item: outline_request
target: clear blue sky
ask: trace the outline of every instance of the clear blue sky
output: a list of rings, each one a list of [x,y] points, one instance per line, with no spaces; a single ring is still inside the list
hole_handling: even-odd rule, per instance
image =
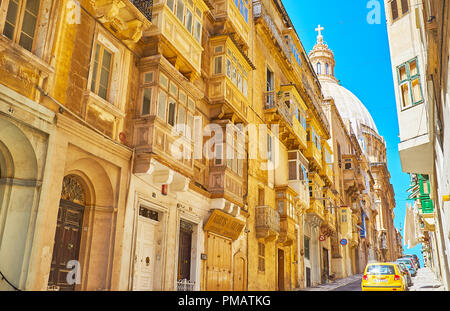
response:
[[[406,191],[410,183],[408,174],[402,172],[398,150],[399,133],[388,38],[383,0],[378,0],[381,6],[381,24],[368,24],[367,16],[371,10],[367,8],[368,0],[347,0],[343,1],[329,0],[310,1],[304,0],[282,0],[288,13],[305,48],[307,53],[313,48],[317,37],[315,30],[319,24],[325,28],[322,32],[325,41],[334,52],[336,63],[335,73],[342,85],[351,91],[360,99],[370,112],[377,126],[379,133],[386,139],[387,149],[388,167],[391,174],[391,182],[394,187],[396,200],[395,217],[395,226],[399,228],[403,227],[408,193]],[[422,262],[421,244],[406,252],[417,254]]]

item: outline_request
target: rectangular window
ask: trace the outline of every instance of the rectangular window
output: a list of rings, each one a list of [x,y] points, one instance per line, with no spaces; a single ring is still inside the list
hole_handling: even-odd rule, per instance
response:
[[[183,0],[177,0],[176,16],[181,22],[182,24],[184,21],[184,4]]]
[[[159,81],[160,86],[164,88],[166,90],[168,90],[168,79],[164,74],[160,74]]]
[[[194,118],[192,114],[190,113],[188,113],[187,116],[187,126],[186,130],[185,135],[188,139],[191,139],[193,134],[193,130]]]
[[[310,238],[306,236],[304,236],[304,257],[309,260],[310,258]]]
[[[174,11],[175,4],[175,0],[167,0],[166,3],[168,7],[169,7],[172,12]]]
[[[246,98],[248,95],[248,84],[247,79],[243,79],[243,94]]]
[[[168,106],[168,110],[167,123],[172,126],[176,125],[175,124],[176,110],[176,104],[175,100],[171,99],[170,98]]]
[[[272,142],[272,138],[270,134],[267,134],[267,157],[268,161],[272,162],[273,160],[273,151]]]
[[[223,60],[222,56],[221,56],[214,58],[214,74],[222,74],[222,62],[223,64],[222,58]]]
[[[410,0],[401,0],[402,10],[402,14],[404,14],[408,13],[409,9],[409,5],[408,1]]]
[[[148,115],[150,112],[151,94],[151,88],[145,88],[143,93],[142,112],[141,114],[144,115]]]
[[[185,129],[182,128],[186,126],[185,115],[186,115],[185,111],[185,108],[181,106],[179,106],[178,109],[177,124],[182,127],[179,128],[181,133],[184,135],[185,135]]]
[[[93,73],[91,84],[91,91],[98,95],[100,97],[106,100],[108,95],[110,76],[111,78],[112,63],[113,55],[102,45],[97,42],[96,46],[94,62]]]
[[[390,4],[391,10],[392,21],[395,21],[399,16],[398,11],[397,0],[392,0]]]
[[[6,15],[3,33],[9,39],[17,43],[25,49],[29,51],[33,51],[33,46],[37,25],[40,6],[40,0],[10,0],[9,3]]]
[[[174,96],[176,98],[178,98],[178,89],[177,85],[171,82],[170,85],[170,94]]]
[[[162,120],[166,120],[166,108],[167,96],[165,92],[161,91],[159,92],[158,109],[158,114],[157,112],[158,117]]]
[[[418,66],[418,62],[417,58],[416,58],[401,65],[397,68],[399,84],[400,89],[401,105],[402,109],[403,109],[419,104],[423,102],[423,96],[420,81],[420,75]]]
[[[187,29],[191,34],[192,31],[193,19],[193,15],[191,11],[188,9],[186,9],[185,24],[185,25]]]
[[[259,242],[258,243],[258,271],[261,272],[265,272],[265,246],[263,243]]]
[[[202,26],[200,22],[196,18],[195,22],[194,31],[194,37],[200,44],[201,42],[201,36]]]
[[[226,71],[228,78],[232,79],[231,78],[231,69],[232,71],[231,67],[232,68],[230,59],[227,58],[226,63],[226,67],[227,73]]]

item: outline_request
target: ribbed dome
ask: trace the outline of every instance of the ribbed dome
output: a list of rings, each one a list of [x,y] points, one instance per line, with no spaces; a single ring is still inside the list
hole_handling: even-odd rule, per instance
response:
[[[344,119],[350,120],[355,127],[357,123],[361,123],[369,127],[379,134],[375,124],[368,110],[356,96],[351,92],[345,88],[333,81],[325,81],[321,79],[322,90],[325,97],[332,97],[341,116]]]

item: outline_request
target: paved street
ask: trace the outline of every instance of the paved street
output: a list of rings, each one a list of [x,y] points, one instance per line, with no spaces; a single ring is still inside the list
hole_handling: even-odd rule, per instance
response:
[[[356,274],[358,275],[353,275],[347,278],[341,279],[339,279],[333,282],[325,284],[318,285],[318,286],[306,289],[301,290],[304,291],[361,291],[361,284],[362,274]]]
[[[416,276],[412,278],[413,282],[413,286],[410,287],[410,291],[444,291],[444,287],[443,287],[442,283],[437,280],[434,274],[429,268],[425,267],[426,268],[420,268],[418,271]]]

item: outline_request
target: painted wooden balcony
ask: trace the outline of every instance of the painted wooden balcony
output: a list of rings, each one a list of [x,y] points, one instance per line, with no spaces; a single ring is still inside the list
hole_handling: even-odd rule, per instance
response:
[[[332,167],[332,164],[328,164],[324,158],[322,166],[322,170],[320,171],[320,175],[323,177],[326,184],[330,185],[334,183],[334,175]]]
[[[323,163],[321,151],[316,147],[312,141],[308,141],[307,145],[307,149],[305,153],[306,156],[310,162],[310,166],[311,164],[315,169],[319,171],[322,169]]]
[[[328,227],[329,228],[334,231],[336,230],[336,216],[331,213],[332,212],[327,212],[325,215],[325,223]]]
[[[301,208],[305,210],[309,208],[310,203],[310,199],[308,185],[307,181],[303,180],[289,180],[289,185],[298,195],[297,197]]]
[[[215,0],[214,3],[214,8],[211,10],[214,14],[216,20],[221,21],[215,24],[221,24],[221,33],[233,33],[235,34],[234,38],[238,43],[247,49],[249,45],[250,33],[250,29],[249,22],[251,13],[249,9],[249,6],[246,1],[226,0]]]
[[[183,9],[178,10],[178,1],[170,2],[171,8],[165,0],[153,0],[152,21],[154,26],[149,30],[144,32],[143,36],[146,41],[152,40],[152,44],[158,45],[158,50],[171,62],[174,67],[182,73],[189,79],[193,81],[200,77],[201,73],[201,57],[203,50],[201,37],[203,14],[210,9],[202,0],[194,0],[189,3],[185,1]],[[189,10],[190,22],[188,26],[185,19],[188,15],[187,10]]]
[[[302,131],[302,127],[294,115],[292,107],[289,103],[283,100],[282,91],[279,95],[274,91],[264,93],[264,113],[266,122],[271,125],[277,125],[279,128],[279,140],[290,150],[300,149],[305,140],[303,136],[306,134]],[[270,126],[272,130],[274,127]]]
[[[225,166],[210,166],[209,173],[209,185],[208,189],[211,194],[211,198],[215,199],[218,198],[224,198],[229,201],[243,208],[243,203],[244,188],[243,177],[238,175],[230,169]]]
[[[242,52],[229,35],[221,35],[209,38],[211,48],[214,53],[212,56],[211,75],[208,81],[208,94],[212,118],[225,118],[230,119],[237,123],[247,123],[247,117],[249,102],[249,72],[254,69],[254,65],[250,61]]]
[[[312,198],[310,201],[310,206],[306,211],[307,214],[314,214],[323,220],[325,220],[325,217],[323,205],[321,200],[317,200]]]
[[[283,39],[283,35],[281,30],[277,26],[273,20],[270,10],[265,7],[263,1],[257,0],[253,0],[253,15],[255,20],[256,28],[259,33],[264,36],[268,36],[273,42],[276,48],[279,52],[281,56],[285,59],[289,65],[291,61],[291,53],[288,47]]]
[[[296,239],[295,227],[297,216],[297,192],[289,186],[280,186],[275,188],[276,194],[276,204],[278,211],[280,215],[280,234],[278,238],[278,243],[287,246],[292,244]]]
[[[292,127],[295,134],[299,139],[300,143],[299,148],[306,151],[307,145],[306,117],[307,106],[298,92],[295,84],[290,84],[288,85],[281,85],[280,88],[281,96],[280,100],[289,106],[292,116]]]
[[[256,237],[265,239],[267,241],[271,241],[275,240],[278,236],[280,232],[280,216],[277,210],[269,206],[257,206],[255,210],[255,221]]]

